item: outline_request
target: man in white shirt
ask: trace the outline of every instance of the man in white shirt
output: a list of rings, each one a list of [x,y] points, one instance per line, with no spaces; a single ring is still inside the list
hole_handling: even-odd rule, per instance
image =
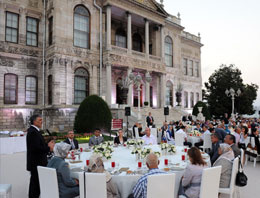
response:
[[[184,145],[188,145],[190,148],[192,145],[192,143],[188,142],[187,141],[187,135],[185,131],[186,127],[182,125],[178,131],[177,130],[176,135],[177,133],[182,135],[183,140],[184,144]]]
[[[157,140],[156,139],[151,133],[150,128],[147,127],[145,130],[145,134],[147,134],[141,138],[144,140],[144,144],[146,145],[150,145],[157,144]]]
[[[200,138],[200,142],[195,143],[195,146],[199,148],[199,146],[202,146],[204,141],[204,135],[207,134],[211,134],[209,130],[208,131],[208,126],[206,125],[204,125],[202,129],[203,130],[202,134]]]

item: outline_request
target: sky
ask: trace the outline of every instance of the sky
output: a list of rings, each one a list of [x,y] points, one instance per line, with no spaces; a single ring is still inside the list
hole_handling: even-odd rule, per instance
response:
[[[260,88],[260,0],[164,0],[164,8],[169,13],[176,16],[179,11],[182,25],[186,28],[184,30],[196,35],[201,34],[201,41],[204,45],[201,50],[201,56],[202,76],[203,84],[208,81],[209,76],[222,64],[234,64],[241,70],[244,83],[250,84],[252,83],[257,84]],[[255,105],[260,106],[260,89],[259,87],[257,100],[255,101]]]

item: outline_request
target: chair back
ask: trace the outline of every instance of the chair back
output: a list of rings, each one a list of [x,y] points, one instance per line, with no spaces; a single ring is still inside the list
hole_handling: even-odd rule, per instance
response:
[[[231,194],[233,194],[235,187],[235,182],[236,176],[238,171],[239,159],[240,158],[236,157],[233,162],[232,169],[231,178],[230,185],[229,189],[230,187]]]
[[[133,128],[135,129],[135,138],[138,139],[140,138],[139,135],[138,127]]]
[[[157,128],[151,128],[151,133],[156,139],[157,137]]]
[[[240,152],[240,156],[242,168],[244,165],[245,152],[241,147]]]
[[[203,147],[203,149],[210,148],[211,149],[212,148],[211,135],[212,134],[204,134]]]
[[[102,173],[85,173],[85,182],[86,198],[105,198],[107,197],[106,180],[106,175]],[[97,190],[97,186],[98,184],[98,188]]]
[[[148,176],[147,191],[147,198],[156,198],[160,197],[167,198],[174,198],[175,191],[174,193],[175,187],[175,179],[176,175],[174,174],[156,174],[158,175],[154,175]]]
[[[84,180],[84,172],[78,172],[79,187],[79,196],[80,194],[79,198],[84,198],[85,196]]]
[[[221,166],[216,166],[218,167],[206,168],[204,169],[202,175],[201,185],[200,190],[200,198],[208,198],[210,194],[210,198],[218,198],[219,185],[220,181],[221,170]]]
[[[59,198],[59,193],[57,176],[56,169],[52,168],[43,167],[41,166],[37,166],[39,178],[40,188],[41,195],[40,193],[41,198],[51,198],[49,197],[55,198]]]
[[[175,133],[175,145],[178,146],[183,146],[184,141],[183,134],[179,133]]]

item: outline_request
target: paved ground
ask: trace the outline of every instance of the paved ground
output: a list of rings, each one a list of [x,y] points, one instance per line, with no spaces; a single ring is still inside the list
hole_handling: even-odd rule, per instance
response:
[[[13,191],[13,198],[26,198],[28,189],[29,181],[29,174],[26,170],[26,153],[24,152],[22,153],[18,153],[11,155],[0,155],[0,183],[8,183],[12,184]],[[252,162],[248,162],[247,166],[245,168],[245,172],[248,177],[248,184],[246,187],[240,188],[240,198],[256,198],[260,197],[260,163],[259,161],[254,169]]]

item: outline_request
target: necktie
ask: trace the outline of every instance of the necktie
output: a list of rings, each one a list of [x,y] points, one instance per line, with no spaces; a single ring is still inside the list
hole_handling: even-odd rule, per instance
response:
[[[75,149],[75,146],[73,140],[71,140],[71,143],[72,149]]]

